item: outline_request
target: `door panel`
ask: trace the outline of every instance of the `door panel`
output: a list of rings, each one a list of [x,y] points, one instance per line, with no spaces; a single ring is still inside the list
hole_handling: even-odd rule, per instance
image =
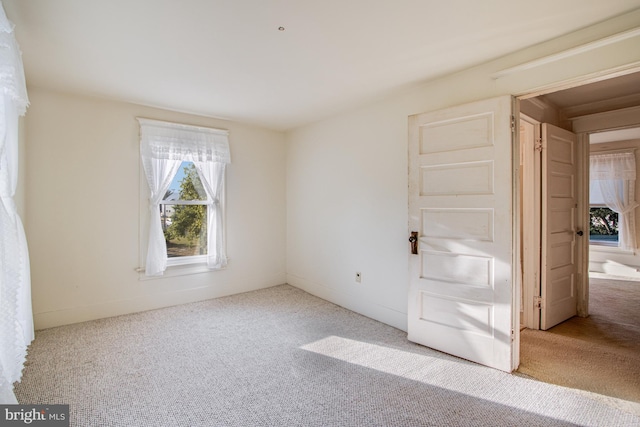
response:
[[[512,97],[502,97],[410,117],[409,170],[409,224],[412,231],[418,231],[419,254],[411,255],[408,315],[408,336],[410,340],[429,347],[508,372],[512,370],[513,196],[512,161]]]
[[[542,124],[542,227],[541,325],[541,329],[546,330],[577,314],[577,269],[576,260],[577,158],[577,138],[573,133],[549,124]]]

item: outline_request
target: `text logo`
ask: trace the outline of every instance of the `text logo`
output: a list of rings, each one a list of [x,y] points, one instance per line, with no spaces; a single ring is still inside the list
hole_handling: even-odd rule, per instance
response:
[[[0,405],[0,427],[28,426],[45,427],[70,427],[69,414],[69,405]]]

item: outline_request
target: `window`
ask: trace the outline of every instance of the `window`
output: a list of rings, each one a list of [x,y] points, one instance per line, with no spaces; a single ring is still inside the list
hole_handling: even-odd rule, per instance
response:
[[[590,232],[589,239],[591,244],[598,244],[614,246],[618,246],[619,240],[618,214],[606,206],[594,206],[593,203],[590,207]]]
[[[183,161],[173,179],[161,202],[159,211],[170,265],[172,264],[171,258],[181,258],[207,255],[207,221],[209,214],[209,197],[201,181],[194,163],[189,161]]]
[[[590,244],[594,244],[612,246],[619,246],[619,225],[618,214],[607,206],[605,202],[601,190],[599,180],[590,180],[590,191],[589,195],[590,201],[590,225],[589,236]]]
[[[634,211],[637,204],[635,200],[635,181],[636,175],[635,156],[633,152],[618,152],[614,153],[599,153],[590,155],[590,243],[603,245],[616,246],[626,250],[635,250],[636,246],[635,229],[635,216]]]
[[[149,228],[145,272],[147,276],[162,275],[168,266],[192,263],[205,263],[209,269],[222,269],[227,264],[224,236],[223,190],[226,166],[230,161],[227,131],[143,119],[139,119],[141,134],[141,157],[146,180],[149,188]]]

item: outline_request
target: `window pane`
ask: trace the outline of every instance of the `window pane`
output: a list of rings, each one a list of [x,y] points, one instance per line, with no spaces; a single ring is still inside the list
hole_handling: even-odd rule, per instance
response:
[[[613,243],[617,245],[618,241],[618,229],[619,225],[618,220],[618,214],[607,207],[592,207],[590,209],[590,242],[609,243]]]
[[[164,201],[187,200],[199,200],[203,201],[207,200],[207,196],[199,176],[193,163],[188,161],[183,161],[172,181],[163,199]]]
[[[168,257],[175,257],[207,255],[207,205],[161,205],[161,210],[160,215],[166,242]]]

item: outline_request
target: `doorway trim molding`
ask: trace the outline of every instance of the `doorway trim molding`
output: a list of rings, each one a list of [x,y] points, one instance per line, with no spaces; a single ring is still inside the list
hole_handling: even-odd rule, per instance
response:
[[[596,72],[574,77],[568,79],[560,80],[542,86],[530,88],[513,95],[521,100],[537,97],[543,95],[593,83],[638,72],[640,72],[640,61],[636,61],[630,63]]]
[[[587,43],[553,54],[549,55],[530,61],[496,72],[491,75],[492,79],[496,80],[512,74],[516,74],[523,71],[544,66],[556,62],[587,52],[603,47],[621,42],[634,37],[640,36],[640,26],[632,29],[615,34],[592,42]]]

